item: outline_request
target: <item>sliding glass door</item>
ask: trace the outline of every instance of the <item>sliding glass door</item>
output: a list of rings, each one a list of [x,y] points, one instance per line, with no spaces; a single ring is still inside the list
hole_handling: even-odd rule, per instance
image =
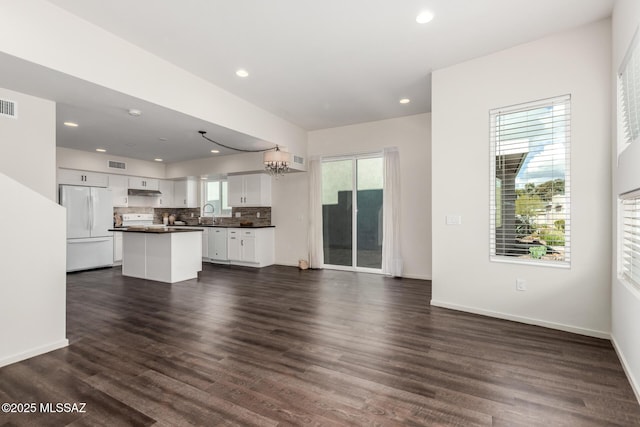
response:
[[[383,164],[381,155],[374,155],[324,160],[322,164],[324,262],[327,267],[365,271],[380,271],[382,259],[382,205],[383,183]]]

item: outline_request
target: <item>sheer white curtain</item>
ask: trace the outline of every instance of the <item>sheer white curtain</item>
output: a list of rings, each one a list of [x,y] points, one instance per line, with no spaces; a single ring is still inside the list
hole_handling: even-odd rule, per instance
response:
[[[383,158],[384,168],[383,175],[384,179],[383,184],[383,233],[382,256],[382,272],[387,275],[398,277],[402,277],[402,266],[403,262],[401,254],[400,243],[400,181],[399,152],[396,147],[384,148]]]
[[[309,266],[312,268],[323,268],[324,263],[323,240],[322,196],[322,166],[320,158],[312,158],[309,163],[309,251]]]

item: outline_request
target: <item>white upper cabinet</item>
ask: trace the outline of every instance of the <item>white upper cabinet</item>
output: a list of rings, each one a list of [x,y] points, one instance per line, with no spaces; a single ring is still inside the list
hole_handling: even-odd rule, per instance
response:
[[[132,189],[153,190],[159,190],[159,179],[146,178],[134,177],[129,177],[129,183],[128,188]]]
[[[128,177],[121,175],[109,175],[109,188],[112,194],[113,206],[116,207],[127,207],[129,199],[128,194]]]
[[[109,181],[109,175],[101,173],[67,169],[58,169],[57,179],[59,184],[104,187],[108,187]]]
[[[168,180],[159,180],[159,191],[161,192],[161,196],[157,198],[157,203],[154,207],[176,207],[173,205],[174,201],[174,181]]]
[[[174,181],[174,202],[172,207],[181,208],[199,208],[197,191],[198,183],[196,179],[185,179],[183,180]]]
[[[271,206],[271,176],[264,174],[250,174],[248,175],[232,175],[227,178],[228,183],[229,201],[229,205],[233,207],[248,206]]]

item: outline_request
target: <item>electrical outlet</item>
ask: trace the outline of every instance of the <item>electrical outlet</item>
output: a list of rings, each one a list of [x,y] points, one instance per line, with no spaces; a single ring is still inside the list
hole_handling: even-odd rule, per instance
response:
[[[516,279],[516,290],[519,291],[527,291],[526,280],[522,279]]]
[[[241,217],[241,213],[240,212],[236,212],[235,215],[236,219],[237,218]]]
[[[260,212],[257,212],[256,215],[257,218],[260,218]]]

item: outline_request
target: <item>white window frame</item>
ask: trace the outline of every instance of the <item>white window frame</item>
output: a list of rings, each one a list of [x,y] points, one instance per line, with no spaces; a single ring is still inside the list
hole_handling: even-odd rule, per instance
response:
[[[489,115],[490,119],[490,198],[489,202],[490,210],[489,245],[490,261],[499,262],[535,265],[550,267],[570,268],[571,264],[571,180],[570,167],[571,123],[571,95],[564,95],[557,97],[504,107],[491,110]],[[496,227],[496,220],[505,221],[497,212],[496,183],[496,157],[498,138],[496,120],[499,115],[525,111],[558,104],[564,103],[568,120],[567,134],[565,144],[565,196],[567,200],[565,220],[565,247],[564,260],[555,260],[523,258],[501,254],[497,254]],[[504,204],[506,200],[500,200],[500,204]]]
[[[227,182],[227,177],[224,178],[210,178],[206,180],[202,180],[201,200],[203,200],[203,205],[201,214],[204,218],[204,216],[210,214],[210,212],[204,212],[204,205],[208,202],[207,191],[207,187],[210,182],[219,182],[220,188],[220,193],[222,198],[222,182]],[[218,218],[219,217],[232,217],[232,209],[230,206],[228,212],[214,212],[214,217]],[[228,198],[228,188],[227,190],[227,200]]]

